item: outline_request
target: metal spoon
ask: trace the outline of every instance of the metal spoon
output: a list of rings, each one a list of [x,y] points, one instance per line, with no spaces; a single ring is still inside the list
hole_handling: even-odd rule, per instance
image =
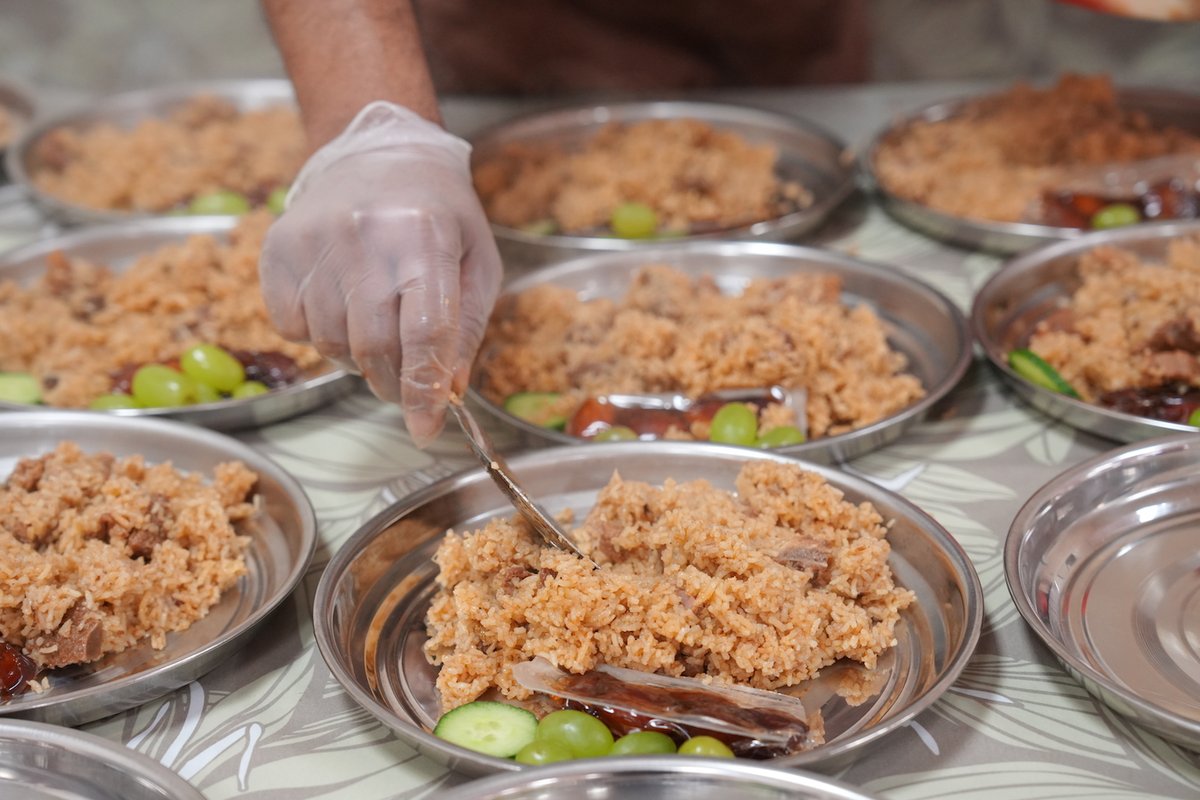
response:
[[[475,453],[494,482],[509,499],[513,505],[547,543],[559,549],[573,553],[598,568],[597,564],[582,552],[546,510],[532,499],[513,477],[504,459],[496,450],[490,438],[478,423],[462,401],[454,397],[448,405]]]

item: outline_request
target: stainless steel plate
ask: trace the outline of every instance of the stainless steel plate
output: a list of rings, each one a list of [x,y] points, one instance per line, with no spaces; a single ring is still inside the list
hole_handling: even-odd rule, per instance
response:
[[[173,217],[131,221],[121,224],[81,229],[38,241],[0,255],[0,281],[11,280],[28,286],[45,272],[45,257],[58,250],[70,257],[80,257],[105,264],[117,271],[125,269],[138,257],[161,247],[181,241],[192,235],[209,234],[222,237],[237,224],[233,217]],[[177,408],[133,409],[91,413],[97,416],[168,417],[216,429],[229,430],[263,426],[315,409],[353,391],[358,384],[357,378],[342,370],[327,366],[311,373],[295,384],[247,399],[229,399],[218,402]],[[30,406],[0,401],[0,412],[29,410]]]
[[[1077,271],[1077,263],[1081,255],[1099,245],[1115,244],[1148,259],[1163,260],[1170,241],[1182,236],[1200,233],[1200,221],[1172,223],[1154,223],[1107,231],[1094,232],[1074,240],[1050,245],[1012,259],[980,288],[974,300],[971,322],[974,334],[992,364],[1023,399],[1042,412],[1080,430],[1120,441],[1134,441],[1171,432],[1197,431],[1189,425],[1159,421],[1117,411],[1071,398],[1038,386],[1017,375],[1007,364],[1007,355],[1011,350],[1025,347],[1039,322],[1065,305],[1081,284]]]
[[[1018,253],[1048,242],[1077,239],[1089,233],[1079,229],[1029,223],[1011,223],[972,219],[950,215],[893,193],[882,184],[874,167],[877,152],[884,141],[902,135],[906,127],[916,122],[936,122],[960,115],[971,98],[962,98],[929,105],[895,120],[878,133],[869,144],[860,162],[865,184],[874,192],[885,209],[900,222],[937,239],[973,248],[1003,253]],[[1200,95],[1164,89],[1146,88],[1124,88],[1117,91],[1118,102],[1123,108],[1144,112],[1154,124],[1174,126],[1200,134]]]
[[[178,775],[155,761],[135,751],[96,736],[67,728],[39,723],[0,719],[0,795],[9,800],[204,800],[203,795]]]
[[[591,800],[735,800],[870,800],[869,796],[843,784],[819,776],[796,771],[783,770],[741,760],[698,759],[680,756],[657,756],[568,762],[553,764],[518,773],[495,776],[467,784],[442,795],[443,800],[573,800],[586,797]]]
[[[1200,750],[1200,488],[1200,436],[1194,434],[1163,437],[1116,450],[1067,470],[1038,491],[1015,516],[1005,544],[1005,574],[1015,605],[1030,626],[1081,683],[1115,711],[1161,735],[1190,748]]]
[[[520,116],[473,135],[472,164],[486,162],[511,143],[537,143],[556,147],[579,148],[605,125],[614,122],[637,122],[652,119],[695,119],[734,133],[752,143],[773,145],[778,151],[777,172],[783,180],[796,180],[813,194],[814,202],[807,208],[740,228],[684,237],[684,241],[702,239],[755,239],[780,240],[796,238],[818,227],[855,188],[854,155],[834,136],[802,118],[763,109],[722,103],[691,101],[653,101],[580,106]],[[606,236],[538,235],[494,223],[492,228],[507,266],[516,268],[537,266],[583,252],[638,250],[654,243]]]
[[[252,539],[246,555],[247,574],[225,594],[207,616],[182,632],[168,635],[165,650],[155,650],[147,644],[105,657],[94,663],[49,672],[50,689],[42,693],[27,692],[0,704],[0,716],[14,716],[65,725],[79,725],[148,702],[199,677],[247,644],[254,630],[291,591],[305,573],[316,543],[315,515],[301,486],[274,462],[227,436],[192,426],[158,420],[124,419],[91,414],[40,412],[0,413],[0,480],[6,479],[18,459],[46,453],[63,440],[74,441],[87,452],[105,451],[118,456],[141,454],[151,463],[170,461],[179,470],[211,472],[216,464],[237,458],[257,473],[261,512],[238,528]]]
[[[849,305],[867,304],[877,313],[887,331],[890,345],[908,358],[908,371],[920,379],[927,395],[914,404],[882,420],[847,433],[811,440],[799,445],[777,448],[776,452],[826,463],[851,459],[898,438],[907,427],[925,417],[936,402],[950,392],[963,376],[973,355],[966,320],[951,301],[936,290],[896,270],[821,249],[766,242],[693,242],[620,253],[597,254],[572,260],[518,279],[507,288],[512,294],[546,283],[576,290],[582,299],[623,297],[635,272],[646,264],[667,264],[693,277],[711,274],[724,292],[737,293],[754,278],[778,278],[798,272],[832,273],[841,277],[843,285],[842,301]],[[571,444],[591,446],[590,442],[522,420],[489,401],[478,391],[480,376],[478,369],[468,396],[504,424],[520,432],[525,444]]]
[[[447,528],[473,530],[494,516],[511,516],[513,509],[483,470],[473,470],[445,479],[398,502],[369,521],[343,545],[324,571],[314,601],[314,624],[318,646],[331,671],[353,699],[423,753],[457,770],[478,774],[522,769],[516,762],[489,757],[450,744],[429,733],[441,708],[435,690],[436,669],[427,663],[421,649],[426,639],[424,619],[435,585],[436,567],[430,559]],[[888,537],[893,551],[889,562],[899,583],[917,593],[917,602],[904,612],[896,630],[897,644],[883,659],[887,676],[879,694],[856,708],[833,695],[821,705],[828,743],[810,751],[774,760],[773,766],[835,768],[856,758],[864,748],[927,709],[955,679],[976,647],[982,617],[982,593],[976,573],[962,549],[942,527],[908,501],[869,482],[826,467],[811,467],[854,502],[871,501],[885,519],[895,520]],[[652,442],[603,444],[532,451],[510,458],[510,466],[525,487],[553,513],[570,508],[581,518],[618,467],[623,479],[661,484],[664,479],[702,479],[731,492],[737,472],[747,460],[766,459],[795,463],[773,454],[713,444]],[[804,696],[815,707],[819,690]]]
[[[282,105],[295,105],[291,82],[280,79],[255,79],[185,83],[112,95],[43,120],[27,128],[5,155],[5,168],[13,182],[23,187],[35,203],[53,220],[65,225],[93,224],[159,216],[139,212],[106,210],[73,204],[41,190],[33,182],[31,176],[38,167],[36,160],[39,141],[52,130],[65,128],[82,131],[102,122],[129,130],[146,119],[164,117],[198,96],[213,96],[227,100],[240,110],[247,111]]]

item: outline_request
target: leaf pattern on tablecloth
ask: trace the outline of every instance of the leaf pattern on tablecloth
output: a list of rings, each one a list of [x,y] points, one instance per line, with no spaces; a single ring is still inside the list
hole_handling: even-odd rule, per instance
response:
[[[1034,662],[1019,661],[1007,657],[977,654],[967,666],[951,691],[936,706],[937,712],[971,730],[1009,746],[1057,752],[1082,759],[1097,759],[1110,766],[1131,768],[1137,765],[1122,743],[1114,739],[1098,702],[1063,670]]]
[[[1187,794],[1167,795],[1149,794],[1135,781],[1116,778],[1052,760],[1024,760],[1020,761],[1000,761],[969,767],[954,767],[932,772],[907,772],[887,778],[870,781],[863,788],[893,800],[958,800],[969,797],[973,800],[1067,800],[1072,797],[1081,800],[1146,800],[1153,797],[1185,799]]]
[[[1193,797],[1200,796],[1200,755],[1172,743],[1119,715],[1104,705],[1100,710],[1109,723],[1140,756],[1148,767],[1191,791]]]

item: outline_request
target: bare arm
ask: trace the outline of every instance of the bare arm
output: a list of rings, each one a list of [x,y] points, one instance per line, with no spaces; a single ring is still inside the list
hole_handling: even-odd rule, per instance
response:
[[[297,94],[311,147],[317,148],[337,135],[363,106],[376,99],[398,103],[435,122],[440,122],[437,100],[424,55],[410,0],[262,0],[262,5]]]

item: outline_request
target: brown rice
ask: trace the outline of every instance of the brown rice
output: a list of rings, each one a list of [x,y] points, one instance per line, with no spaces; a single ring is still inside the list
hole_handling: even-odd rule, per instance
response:
[[[67,126],[52,130],[40,139],[33,152],[32,180],[39,189],[75,205],[105,210],[163,212],[186,205],[193,197],[221,190],[243,193],[255,206],[264,203],[272,190],[287,186],[299,170],[305,156],[306,142],[297,112],[288,105],[240,113],[230,102],[214,97],[196,97],[169,116],[144,120],[128,131],[104,122],[80,131]]]
[[[691,118],[607,124],[577,151],[543,143],[510,145],[499,155],[474,168],[475,183],[490,220],[517,229],[536,223],[553,222],[557,233],[579,234],[606,228],[615,208],[623,203],[640,202],[657,212],[660,230],[695,233],[743,226],[812,204],[811,194],[797,183],[781,181],[776,173],[778,153],[772,145],[752,145],[739,135]]]
[[[724,295],[710,277],[695,280],[664,264],[640,269],[620,303],[605,299],[583,301],[571,290],[545,284],[502,299],[490,323],[480,360],[484,395],[497,404],[516,392],[558,392],[564,394],[560,410],[569,417],[588,395],[680,391],[694,397],[718,389],[782,386],[807,390],[806,412],[809,438],[832,435],[875,422],[913,403],[925,394],[917,377],[904,373],[906,356],[890,348],[883,323],[868,306],[847,307],[840,300],[841,279],[831,274],[797,273],[783,278],[752,280],[739,296]],[[705,437],[704,429],[678,432],[683,436]]]
[[[1053,366],[1084,399],[1094,403],[1103,393],[1129,388],[1154,387],[1177,380],[1200,388],[1200,235],[1171,241],[1164,260],[1157,262],[1116,246],[1097,247],[1082,255],[1077,269],[1082,282],[1065,307],[1038,324],[1028,347]]]
[[[244,217],[225,245],[211,235],[198,235],[141,256],[125,271],[117,274],[100,264],[56,253],[48,257],[45,275],[28,290],[11,281],[0,282],[0,371],[31,372],[43,383],[45,403],[56,406],[84,407],[97,396],[112,392],[114,376],[124,369],[146,363],[167,363],[195,344],[208,342],[230,349],[284,353],[305,370],[322,362],[314,348],[285,341],[271,326],[259,288],[258,256],[273,215],[260,212]]]
[[[254,509],[248,498],[258,477],[238,461],[217,465],[210,484],[196,474],[180,473],[168,463],[147,466],[140,456],[117,458],[105,453],[86,454],[69,441],[45,456],[21,460],[0,490],[0,637],[22,650],[41,667],[59,667],[119,652],[144,640],[161,650],[169,632],[183,630],[202,617],[245,572],[244,552],[250,540],[235,531],[234,524],[251,516]]]
[[[1005,92],[970,100],[955,115],[939,121],[914,121],[883,139],[875,156],[874,167],[883,186],[894,194],[952,215],[1000,222],[1037,221],[1042,192],[1063,189],[1072,168],[1133,161],[1180,153],[1200,153],[1200,136],[1172,127],[1154,126],[1144,113],[1121,109],[1113,83],[1105,76],[1065,75],[1052,87],[1041,90],[1020,82]]]

